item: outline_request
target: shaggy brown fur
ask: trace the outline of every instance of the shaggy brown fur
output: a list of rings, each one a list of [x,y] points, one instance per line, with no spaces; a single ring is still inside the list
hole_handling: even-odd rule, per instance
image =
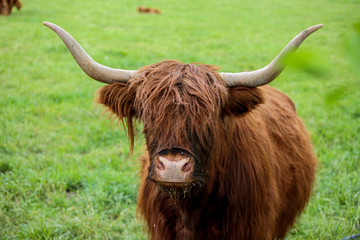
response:
[[[313,154],[309,136],[301,121],[297,116],[293,102],[284,94],[268,86],[253,88],[236,87],[227,89],[214,67],[206,65],[183,64],[175,61],[164,61],[139,70],[129,84],[114,83],[100,88],[98,101],[106,106],[120,119],[126,123],[132,146],[134,135],[133,121],[137,119],[143,122],[148,151],[142,156],[141,183],[137,209],[144,217],[147,223],[151,239],[167,240],[176,239],[284,239],[287,231],[304,208],[309,198],[314,178],[316,159]],[[176,147],[185,149],[196,158],[196,184],[179,188],[172,186],[165,188],[147,179],[155,154],[162,150]]]
[[[0,15],[4,15],[7,16],[11,14],[12,10],[12,9],[15,5],[19,11],[22,6],[22,3],[18,0],[0,0]]]

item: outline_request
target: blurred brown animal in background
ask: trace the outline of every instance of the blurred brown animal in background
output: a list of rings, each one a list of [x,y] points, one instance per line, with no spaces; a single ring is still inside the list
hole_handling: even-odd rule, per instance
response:
[[[17,9],[20,10],[23,4],[18,0],[0,0],[0,15],[4,15],[7,16],[11,14],[12,10],[12,9],[15,5]]]
[[[139,13],[157,14],[161,14],[161,11],[158,9],[149,7],[139,6],[137,9]]]

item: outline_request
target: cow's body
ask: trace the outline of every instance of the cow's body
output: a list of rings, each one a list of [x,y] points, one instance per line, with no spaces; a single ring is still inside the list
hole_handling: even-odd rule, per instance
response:
[[[212,66],[204,65],[183,64],[175,61],[164,61],[140,69],[130,84],[114,83],[101,88],[98,101],[108,107],[116,116],[126,120],[131,139],[133,135],[132,118],[141,119],[144,124],[144,133],[148,151],[142,158],[141,185],[138,206],[147,223],[151,237],[158,240],[209,239],[269,239],[284,238],[288,229],[305,206],[309,198],[314,178],[316,159],[313,154],[309,136],[303,124],[296,114],[295,105],[286,95],[269,86],[253,88],[240,87],[226,88]],[[193,175],[200,176],[178,183],[161,179],[157,181],[158,163],[158,155],[162,156],[161,149],[181,148],[193,155],[195,164]]]
[[[141,185],[138,206],[141,213],[147,222],[152,239],[264,239],[284,238],[287,230],[293,224],[296,217],[303,209],[309,198],[314,177],[316,160],[312,152],[312,148],[308,134],[301,121],[296,114],[294,103],[284,94],[268,86],[260,87],[264,97],[264,103],[260,105],[250,113],[243,116],[227,119],[229,124],[228,129],[224,134],[221,148],[223,152],[215,160],[218,164],[219,169],[214,173],[215,177],[198,193],[186,193],[184,197],[176,200],[166,192],[159,191],[156,184],[146,180],[150,163],[148,153],[142,157]],[[225,139],[232,131],[230,143]]]

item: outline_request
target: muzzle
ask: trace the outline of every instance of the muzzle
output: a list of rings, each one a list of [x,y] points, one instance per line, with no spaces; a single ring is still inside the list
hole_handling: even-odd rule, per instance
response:
[[[152,180],[158,183],[171,184],[187,184],[192,182],[192,178],[195,166],[195,158],[187,151],[183,149],[179,148],[172,148],[163,150],[156,154],[153,161],[152,167],[150,171],[149,176]]]

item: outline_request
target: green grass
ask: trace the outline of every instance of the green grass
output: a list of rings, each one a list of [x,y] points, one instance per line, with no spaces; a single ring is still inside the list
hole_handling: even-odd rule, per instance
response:
[[[42,25],[42,21],[54,22],[69,31],[96,60],[108,66],[135,69],[165,59],[174,59],[186,62],[201,62],[221,66],[223,71],[235,71],[252,70],[264,66],[283,48],[288,41],[306,27],[320,23],[326,26],[305,41],[298,56],[310,56],[310,71],[304,71],[288,68],[272,85],[286,93],[296,102],[298,111],[311,133],[315,149],[320,162],[313,196],[306,210],[286,239],[338,239],[360,232],[360,128],[359,59],[354,52],[358,51],[354,24],[359,21],[360,1],[305,0],[301,1],[262,0],[256,1],[221,0],[195,1],[186,0],[172,1],[120,1],[70,0],[58,1],[23,0],[24,8],[8,17],[0,16],[0,239],[146,239],[142,222],[135,216],[139,167],[136,160],[145,148],[142,137],[137,139],[134,157],[127,159],[129,144],[123,130],[115,125],[112,129],[101,115],[102,111],[93,101],[95,92],[102,84],[91,80],[81,71],[56,35],[50,30]],[[160,8],[162,15],[140,15],[135,10],[140,4]],[[321,71],[311,71],[315,64]]]

